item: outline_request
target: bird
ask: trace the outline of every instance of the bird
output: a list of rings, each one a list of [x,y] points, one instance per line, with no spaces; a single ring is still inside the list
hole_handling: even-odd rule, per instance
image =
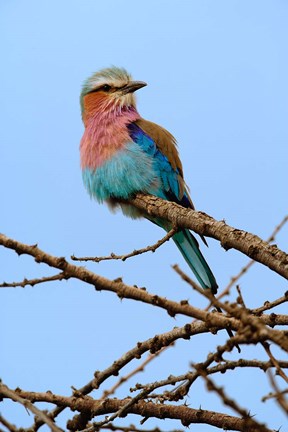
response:
[[[138,193],[150,194],[168,201],[176,203],[186,208],[195,209],[189,194],[189,190],[184,180],[182,164],[179,155],[176,140],[172,134],[160,125],[142,118],[137,109],[136,105],[135,92],[146,86],[146,82],[133,80],[132,76],[122,67],[112,66],[98,71],[84,81],[80,97],[81,113],[85,129],[80,144],[80,153],[82,176],[84,184],[90,196],[100,203],[104,202],[113,210],[120,208],[124,215],[133,218],[145,217],[168,232],[172,227],[170,223],[159,218],[154,218],[145,214],[126,201]],[[203,289],[209,289],[213,294],[217,293],[218,286],[215,277],[200,250],[199,243],[191,232],[187,229],[179,229],[172,238]]]

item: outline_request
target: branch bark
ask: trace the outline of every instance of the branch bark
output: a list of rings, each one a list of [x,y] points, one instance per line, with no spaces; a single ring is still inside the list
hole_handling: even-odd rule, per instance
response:
[[[225,221],[217,221],[210,216],[204,213],[185,208],[175,203],[165,201],[152,195],[138,194],[128,202],[150,216],[161,218],[171,222],[175,226],[182,228],[188,228],[200,235],[211,237],[221,242],[222,247],[226,250],[233,248],[241,252],[256,261],[266,266],[286,279],[288,279],[288,255],[284,252],[278,249],[276,245],[271,245],[257,236],[239,229],[234,228],[226,224]]]
[[[161,419],[167,418],[180,420],[185,427],[191,424],[206,424],[223,429],[235,431],[252,432],[272,432],[272,430],[250,418],[240,418],[217,412],[199,409],[190,408],[184,405],[179,406],[142,401],[138,401],[137,404],[133,405],[129,408],[129,413],[139,415],[145,418],[155,417]],[[69,408],[73,411],[88,412],[96,416],[109,414],[118,411],[126,405],[130,399],[115,399],[97,400],[87,397],[66,397],[53,394],[50,392],[44,393],[32,392],[28,392],[17,389],[17,394],[22,398],[34,402],[46,402]],[[87,424],[79,424],[77,415],[73,420],[67,422],[67,428],[72,431],[81,430]]]

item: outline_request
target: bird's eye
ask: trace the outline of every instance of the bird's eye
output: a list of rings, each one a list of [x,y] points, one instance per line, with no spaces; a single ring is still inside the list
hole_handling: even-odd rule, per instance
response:
[[[111,88],[111,86],[107,84],[103,85],[101,89],[106,92],[108,92]]]

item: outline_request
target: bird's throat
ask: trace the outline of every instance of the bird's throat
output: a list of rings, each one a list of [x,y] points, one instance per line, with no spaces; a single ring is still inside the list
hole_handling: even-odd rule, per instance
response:
[[[117,106],[106,106],[106,109],[99,109],[99,104],[96,106],[89,102],[90,113],[85,111],[83,118],[85,126],[85,130],[80,145],[81,167],[83,169],[87,168],[92,169],[96,169],[100,166],[107,160],[112,157],[114,153],[122,148],[126,144],[130,142],[131,140],[127,126],[141,117],[135,108],[131,106],[129,107],[125,106],[121,107]]]

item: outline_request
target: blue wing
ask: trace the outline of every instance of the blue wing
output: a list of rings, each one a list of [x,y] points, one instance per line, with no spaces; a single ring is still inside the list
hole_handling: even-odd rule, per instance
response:
[[[182,191],[181,180],[183,181],[182,174],[182,170],[178,169],[177,167],[173,168],[167,156],[162,153],[157,144],[142,128],[135,123],[128,124],[129,133],[132,140],[139,145],[144,152],[153,158],[153,165],[159,179],[161,179],[160,186],[157,192],[158,196],[164,199],[175,202],[187,208],[193,208],[190,201],[187,193]]]
[[[129,133],[132,140],[139,145],[141,149],[153,159],[154,169],[158,178],[162,180],[155,194],[161,198],[173,201],[187,208],[194,208],[191,200],[184,186],[182,167],[178,154],[173,141],[167,142],[166,140],[172,137],[169,133],[165,140],[166,145],[160,147],[170,150],[170,160],[160,149],[156,142],[136,123],[133,123],[128,126]],[[217,283],[211,270],[201,252],[197,241],[187,228],[176,233],[173,237],[175,243],[198,280],[202,287],[210,289],[213,293],[217,293]],[[170,228],[168,223],[160,219],[149,219],[166,230]],[[162,130],[159,126],[152,124],[152,127],[157,129],[163,134]],[[172,166],[171,152],[177,160]]]

